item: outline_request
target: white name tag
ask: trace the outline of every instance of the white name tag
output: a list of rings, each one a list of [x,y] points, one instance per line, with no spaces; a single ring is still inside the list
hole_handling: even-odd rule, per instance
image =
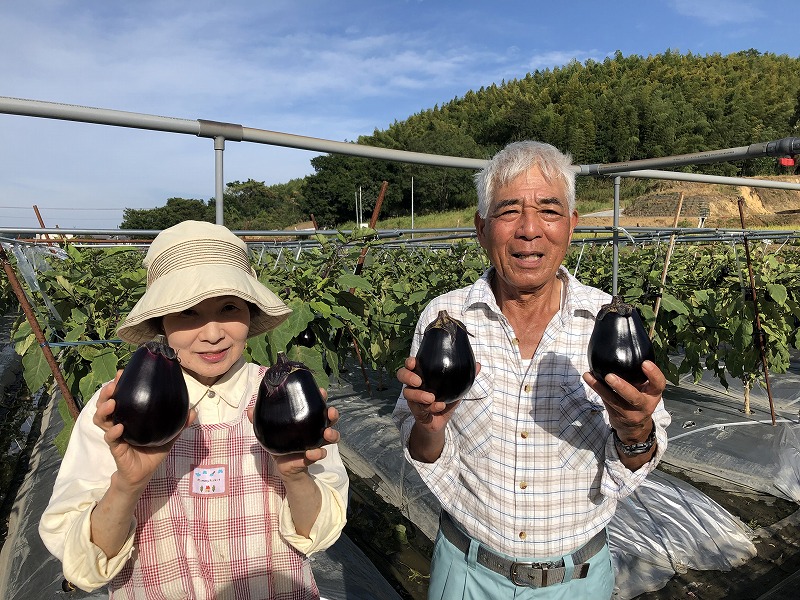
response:
[[[193,496],[200,496],[204,497],[217,496],[222,496],[228,494],[228,469],[227,465],[205,465],[193,468],[190,494]]]

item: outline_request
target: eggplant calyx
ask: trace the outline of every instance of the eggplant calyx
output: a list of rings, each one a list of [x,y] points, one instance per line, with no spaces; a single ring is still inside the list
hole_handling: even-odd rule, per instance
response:
[[[614,295],[612,299],[611,303],[603,305],[599,311],[597,316],[597,320],[602,320],[608,313],[613,312],[625,317],[630,316],[634,310],[633,306],[624,302],[621,295]]]
[[[450,316],[446,310],[440,310],[436,318],[426,327],[426,331],[433,329],[441,329],[448,333],[453,339],[457,334],[459,328],[466,333],[471,336],[462,322]]]
[[[152,340],[148,341],[143,344],[148,350],[151,353],[160,355],[170,360],[177,360],[177,353],[167,342],[167,338],[163,335],[158,335]]]
[[[289,360],[284,352],[278,352],[276,363],[266,371],[264,380],[270,389],[277,388],[284,383],[287,377],[296,371],[305,370],[309,370],[304,364]]]

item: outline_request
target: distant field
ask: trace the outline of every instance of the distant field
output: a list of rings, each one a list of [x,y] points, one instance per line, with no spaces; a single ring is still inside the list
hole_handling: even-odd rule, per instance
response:
[[[623,180],[620,190],[620,203],[625,214],[620,226],[672,227],[679,196],[684,195],[685,199],[678,227],[697,227],[699,215],[698,205],[706,206],[705,228],[739,228],[741,224],[736,203],[740,197],[745,201],[745,228],[771,230],[800,230],[800,191],[795,191],[724,185],[712,185],[684,182]],[[611,225],[611,217],[589,218],[583,220],[583,216],[613,208],[613,186],[606,180],[588,181],[579,179],[576,192],[578,213],[582,218],[578,225]],[[442,229],[474,226],[474,207],[462,210],[414,216],[414,229]],[[412,229],[411,216],[379,219],[377,229]],[[800,182],[797,176],[769,177],[795,183]],[[351,221],[337,227],[344,230],[354,229],[356,223]]]
[[[441,229],[463,227],[473,227],[475,208],[470,208],[459,211],[451,211],[439,213],[414,216],[414,229],[421,229],[436,228]],[[379,219],[377,228],[382,230],[403,229],[411,229],[411,216],[406,217],[396,217],[385,219]],[[587,202],[578,202],[578,214],[584,214],[613,208],[613,198],[606,202],[591,200]],[[339,226],[339,229],[346,230],[354,229],[356,225],[354,220]]]

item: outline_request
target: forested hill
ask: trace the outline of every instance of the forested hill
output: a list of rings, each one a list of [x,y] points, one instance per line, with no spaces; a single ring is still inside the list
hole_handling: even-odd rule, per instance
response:
[[[572,153],[578,164],[604,163],[741,146],[800,134],[800,57],[764,54],[752,49],[728,55],[699,55],[670,51],[650,57],[616,55],[601,62],[572,62],[559,68],[536,71],[518,79],[474,91],[359,138],[358,143],[422,152],[487,158],[510,141],[525,139],[544,140]],[[279,228],[314,214],[320,227],[333,227],[354,218],[354,194],[360,189],[366,211],[374,202],[383,179],[389,182],[381,213],[385,216],[410,214],[413,176],[414,209],[417,214],[471,206],[475,201],[471,171],[410,165],[326,154],[311,160],[316,173],[293,185],[267,186],[251,181],[233,186],[248,186],[248,203],[235,202],[236,188],[233,192],[230,220],[226,195],[226,223],[234,229]],[[697,169],[710,173],[741,176],[775,174],[775,159],[760,159],[741,163],[708,165]],[[137,225],[153,211],[126,211],[122,227]],[[213,220],[213,202],[170,200],[196,203],[196,208],[206,210],[206,220]],[[261,185],[263,198],[252,192]]]

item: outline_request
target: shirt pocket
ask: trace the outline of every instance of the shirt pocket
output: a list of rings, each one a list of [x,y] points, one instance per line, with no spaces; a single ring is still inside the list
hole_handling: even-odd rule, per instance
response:
[[[489,454],[492,435],[492,404],[491,395],[493,388],[493,382],[492,377],[483,371],[478,373],[472,386],[462,398],[455,410],[450,422],[453,426],[457,437],[458,448],[460,453],[472,456],[485,456]]]
[[[600,398],[595,403],[587,397],[585,387],[579,382],[577,386],[564,384],[563,388],[566,395],[562,398],[559,425],[559,455],[563,468],[576,471],[589,470],[597,470],[604,459],[604,451],[609,429],[604,419],[604,407]]]

